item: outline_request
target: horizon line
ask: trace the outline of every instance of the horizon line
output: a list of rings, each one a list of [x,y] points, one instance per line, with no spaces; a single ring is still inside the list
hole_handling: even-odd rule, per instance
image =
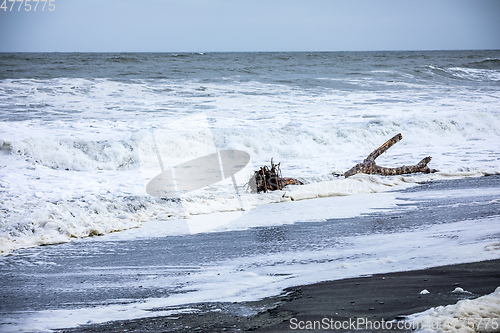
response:
[[[422,52],[463,51],[500,51],[500,48],[493,49],[487,48],[472,48],[470,49],[404,49],[372,50],[321,50],[303,50],[271,51],[195,51],[4,51],[0,50],[0,53],[160,53],[183,54],[201,54],[199,55],[210,53],[331,53],[354,52]]]

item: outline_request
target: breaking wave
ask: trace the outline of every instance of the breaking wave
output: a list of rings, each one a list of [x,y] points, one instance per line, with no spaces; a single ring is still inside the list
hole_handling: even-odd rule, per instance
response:
[[[187,154],[190,149],[203,142],[208,144],[211,140],[219,149],[238,149],[250,153],[253,160],[261,163],[272,158],[291,160],[296,159],[330,159],[346,157],[358,158],[391,136],[401,132],[405,138],[401,143],[410,149],[421,146],[434,147],[454,147],[472,142],[487,141],[491,138],[500,136],[500,113],[485,112],[478,111],[468,113],[458,112],[442,115],[432,113],[388,116],[360,116],[363,121],[362,125],[358,123],[359,117],[340,123],[313,124],[307,119],[300,122],[292,118],[280,126],[263,131],[259,126],[243,126],[212,128],[209,136],[194,133],[188,134],[182,132],[169,134],[169,158],[178,158]],[[6,153],[24,158],[31,163],[59,170],[91,171],[96,170],[127,170],[140,168],[138,149],[142,139],[148,136],[149,132],[142,131],[138,133],[120,134],[118,139],[105,139],[91,140],[60,135],[30,136],[23,138],[0,138],[1,150]]]
[[[24,140],[11,143],[4,143],[4,145],[10,146],[10,150],[14,153],[22,156],[35,163],[55,169],[68,170],[119,170],[132,168],[138,164],[137,159],[132,142],[110,140],[98,141],[89,141],[65,139],[57,140],[49,138],[29,138]]]
[[[281,201],[380,192],[438,178],[476,176],[500,173],[500,114],[498,108],[500,72],[498,52],[420,52],[236,54],[0,54],[4,62],[0,75],[0,245],[4,254],[19,248],[59,242],[131,228],[153,219],[173,221],[188,216],[241,210],[241,202],[251,208]],[[188,198],[165,200],[148,197],[145,192],[146,182],[161,172],[159,155],[166,167],[211,153],[216,149],[235,149],[247,152],[251,158],[249,165],[236,175],[240,199],[235,193],[234,184],[228,180],[189,194]],[[376,161],[385,167],[411,165],[430,155],[432,168],[440,170],[437,174],[406,177],[382,177],[361,175],[346,179],[335,177],[365,158],[371,151],[399,132],[404,139]],[[244,186],[254,171],[272,159],[281,163],[283,176],[299,178],[305,185],[278,193],[252,194]],[[178,126],[169,126],[192,115],[202,115],[201,131],[190,121]],[[180,228],[171,233],[190,232]],[[153,166],[145,173],[147,161]],[[158,142],[155,148],[152,132]],[[144,158],[144,145],[149,153]]]
[[[466,67],[471,68],[481,69],[496,70],[500,70],[500,59],[498,58],[490,58],[480,61],[471,62],[467,64],[466,63]]]

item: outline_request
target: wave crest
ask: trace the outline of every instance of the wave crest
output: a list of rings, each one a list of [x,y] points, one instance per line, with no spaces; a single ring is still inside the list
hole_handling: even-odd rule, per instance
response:
[[[479,61],[471,62],[465,65],[465,67],[479,69],[487,69],[496,70],[500,69],[500,59],[498,58],[488,58],[481,61]]]
[[[10,148],[11,152],[25,157],[32,162],[55,169],[84,171],[95,170],[119,170],[128,169],[136,166],[138,162],[137,155],[134,148],[133,143],[120,140],[87,141],[83,140],[40,138],[28,138],[21,141],[15,141],[7,144]]]

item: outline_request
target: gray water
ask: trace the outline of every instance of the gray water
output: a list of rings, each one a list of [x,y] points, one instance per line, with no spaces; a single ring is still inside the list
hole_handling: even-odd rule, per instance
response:
[[[214,233],[177,237],[164,237],[130,240],[81,240],[62,245],[22,250],[2,260],[0,274],[2,283],[0,287],[0,330],[7,331],[25,320],[30,323],[30,314],[49,311],[73,309],[76,317],[79,309],[91,307],[105,308],[114,305],[133,305],[142,300],[162,298],[185,292],[182,287],[195,275],[227,261],[241,261],[240,270],[251,270],[254,265],[267,267],[268,274],[287,277],[281,264],[266,259],[275,254],[314,251],[338,251],[350,245],[344,242],[346,237],[360,237],[372,234],[394,234],[394,242],[398,242],[398,234],[437,225],[446,225],[465,220],[496,219],[491,222],[498,225],[500,208],[498,197],[500,186],[500,176],[427,183],[398,193],[400,200],[399,207],[390,211],[362,216],[357,218],[328,220],[324,222],[312,222],[234,232]],[[321,260],[334,266],[340,262],[348,263],[351,258],[331,258],[325,257]],[[481,189],[484,193],[459,196],[449,195],[456,191],[465,192]],[[297,265],[313,264],[317,258],[303,259]],[[490,241],[499,241],[500,233],[488,235]],[[190,308],[186,304],[163,309],[175,309]],[[443,237],[443,243],[447,243],[446,237],[438,233],[432,237]],[[63,323],[57,322],[53,327],[65,327]],[[151,309],[150,316],[160,309]],[[57,319],[58,313],[54,312],[51,316]],[[363,248],[358,248],[359,254],[363,253]],[[169,280],[178,283],[165,284]],[[249,257],[254,261],[249,266]]]
[[[362,275],[497,258],[499,233],[500,111],[500,51],[427,51],[423,52],[244,53],[171,54],[139,53],[30,53],[0,54],[0,317],[1,331],[34,331],[167,313],[158,310],[188,309],[191,302],[250,300],[277,294],[288,286]],[[144,163],[139,150],[151,133],[166,138],[164,161],[187,160],[222,149],[240,149],[251,156],[247,174],[271,160],[282,163],[283,176],[299,177],[307,184],[278,193],[254,194],[243,188],[249,174],[236,175],[241,200],[253,203],[243,219],[197,233],[187,227],[192,221],[212,222],[241,209],[233,184],[216,184],[173,201],[150,197],[145,191]],[[424,156],[432,155],[431,167],[441,170],[435,174],[387,177],[359,175],[345,180],[334,176],[361,161],[375,148],[399,132],[404,139],[379,159],[383,166],[417,163]],[[290,195],[311,200],[290,201]]]

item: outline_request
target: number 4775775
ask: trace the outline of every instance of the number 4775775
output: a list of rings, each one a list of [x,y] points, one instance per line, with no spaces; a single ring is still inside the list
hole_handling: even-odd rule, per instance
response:
[[[3,0],[1,5],[0,10],[7,11],[45,11],[46,7],[50,11],[55,11],[55,0]]]

